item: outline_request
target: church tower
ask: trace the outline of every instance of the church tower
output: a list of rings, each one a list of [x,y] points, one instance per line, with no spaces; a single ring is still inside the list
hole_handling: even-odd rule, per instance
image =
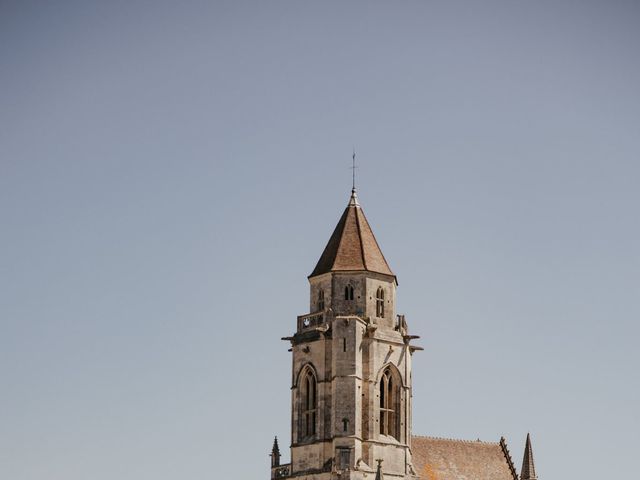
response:
[[[384,257],[361,207],[354,187],[348,204],[313,271],[308,278],[310,286],[310,313],[298,316],[295,335],[283,339],[291,342],[292,362],[291,391],[291,464],[280,465],[277,442],[272,453],[271,479],[294,478],[306,480],[353,479],[417,479],[411,460],[411,427],[412,393],[411,358],[414,351],[422,348],[409,344],[416,336],[409,335],[404,315],[396,315],[396,296],[397,280]]]

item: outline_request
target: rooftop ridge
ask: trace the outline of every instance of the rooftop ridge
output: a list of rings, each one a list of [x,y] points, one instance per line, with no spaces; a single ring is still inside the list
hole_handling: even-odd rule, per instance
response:
[[[336,252],[340,252],[344,242],[345,242],[346,237],[343,233],[339,238],[337,246]],[[336,254],[331,261],[329,271],[331,271],[335,269],[338,256]],[[352,205],[349,205],[345,211],[343,215],[344,219],[343,230],[348,220],[348,212]],[[353,207],[354,208],[357,212],[357,207]],[[342,220],[342,216],[339,223],[339,225]],[[358,228],[356,219],[356,228]],[[324,251],[323,254],[324,256]]]
[[[499,442],[503,453],[508,464],[512,475],[514,480],[519,480],[518,475],[516,470],[507,445],[505,437],[501,437]]]
[[[356,225],[357,230],[359,239],[360,247],[360,253],[362,260],[363,265],[365,270],[368,270],[367,262],[365,252],[365,246],[363,242],[362,229],[360,223],[359,212],[361,212],[360,206],[356,203],[355,213]],[[375,241],[375,236],[374,239]]]
[[[500,444],[500,442],[492,442],[480,440],[479,439],[475,440],[461,439],[433,436],[412,434],[412,437],[418,438],[422,438],[441,441],[455,442],[460,443],[471,444],[475,444],[475,445],[479,444],[495,446]]]

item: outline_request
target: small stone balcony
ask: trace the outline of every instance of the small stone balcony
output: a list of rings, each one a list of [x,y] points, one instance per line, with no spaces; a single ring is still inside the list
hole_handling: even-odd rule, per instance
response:
[[[326,312],[316,312],[303,315],[297,317],[297,330],[299,333],[307,330],[317,328],[325,323]]]
[[[291,475],[291,464],[284,464],[280,465],[271,467],[271,479],[273,480],[286,478]]]

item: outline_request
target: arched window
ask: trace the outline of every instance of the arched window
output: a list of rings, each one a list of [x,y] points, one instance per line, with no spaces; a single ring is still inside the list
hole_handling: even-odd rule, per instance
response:
[[[352,285],[349,284],[345,286],[345,300],[349,300],[349,301],[354,299],[354,289]]]
[[[384,372],[380,381],[380,434],[394,437],[399,440],[400,434],[400,423],[399,418],[400,408],[399,387],[389,366]]]
[[[376,316],[382,318],[384,318],[384,290],[381,286],[377,289],[376,298]]]
[[[317,384],[315,376],[313,372],[310,368],[307,368],[301,377],[301,385],[301,439],[311,437],[316,434],[317,406]]]
[[[344,417],[342,421],[343,423],[343,432],[347,432],[349,427],[349,419],[345,418]]]
[[[325,303],[324,290],[320,289],[318,293],[318,311],[324,311],[325,307]]]

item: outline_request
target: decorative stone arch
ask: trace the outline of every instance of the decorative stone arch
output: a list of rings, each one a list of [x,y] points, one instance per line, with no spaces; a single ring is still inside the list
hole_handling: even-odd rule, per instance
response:
[[[378,373],[376,386],[377,396],[376,408],[378,423],[377,434],[383,436],[392,437],[401,443],[402,439],[402,428],[404,423],[403,412],[404,383],[401,373],[395,364],[389,362],[382,367]]]
[[[401,372],[397,365],[392,362],[387,362],[379,369],[375,380],[379,383],[385,370],[390,369],[395,373],[393,374],[398,376],[399,382],[399,387],[406,387],[405,382]]]
[[[306,370],[310,370],[317,382],[318,374],[316,369],[312,362],[305,362],[300,368],[297,373],[295,378],[295,382],[292,388],[298,388],[301,380]]]
[[[345,285],[344,290],[344,300],[347,301],[353,301],[354,299],[354,287],[352,282],[349,282]]]
[[[317,435],[319,418],[320,418],[318,406],[318,376],[316,370],[310,362],[302,366],[298,373],[294,387],[296,392],[296,406],[298,414],[297,429],[297,442],[303,442],[313,440]]]

